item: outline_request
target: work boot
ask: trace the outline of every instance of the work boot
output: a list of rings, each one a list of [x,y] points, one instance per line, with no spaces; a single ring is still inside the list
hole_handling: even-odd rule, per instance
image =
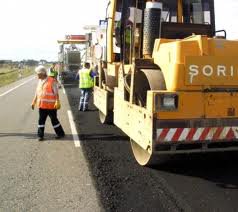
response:
[[[38,140],[39,141],[43,141],[45,139],[43,137],[39,137]]]
[[[54,138],[57,140],[61,140],[60,139],[65,137],[65,135],[58,135]]]
[[[82,111],[84,112],[88,111],[88,107],[84,107]]]

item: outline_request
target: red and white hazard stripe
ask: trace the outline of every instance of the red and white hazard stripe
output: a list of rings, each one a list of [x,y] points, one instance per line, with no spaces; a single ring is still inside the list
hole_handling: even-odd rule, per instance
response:
[[[157,129],[157,141],[160,142],[173,142],[192,141],[208,141],[229,140],[234,140],[238,139],[238,127],[210,127],[206,128],[171,128]]]

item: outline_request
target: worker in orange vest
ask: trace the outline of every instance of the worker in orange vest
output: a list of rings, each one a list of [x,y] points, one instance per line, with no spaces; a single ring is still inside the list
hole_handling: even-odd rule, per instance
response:
[[[35,96],[32,102],[32,107],[33,111],[36,105],[39,109],[39,113],[38,132],[38,138],[39,142],[44,140],[44,136],[45,124],[47,117],[49,116],[54,129],[57,135],[56,138],[57,139],[63,138],[65,135],[64,131],[57,117],[57,110],[59,110],[61,106],[60,103],[58,91],[57,80],[51,77],[47,77],[47,71],[45,67],[43,66],[38,66],[35,70],[38,76],[39,80]]]

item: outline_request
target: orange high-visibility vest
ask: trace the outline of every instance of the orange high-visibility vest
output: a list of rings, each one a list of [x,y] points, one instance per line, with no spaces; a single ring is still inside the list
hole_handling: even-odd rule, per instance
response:
[[[54,83],[57,83],[55,79],[51,77],[48,77],[46,81],[42,84],[39,84],[37,90],[37,106],[42,109],[55,109],[55,105],[57,98],[57,94],[55,94],[53,89]]]

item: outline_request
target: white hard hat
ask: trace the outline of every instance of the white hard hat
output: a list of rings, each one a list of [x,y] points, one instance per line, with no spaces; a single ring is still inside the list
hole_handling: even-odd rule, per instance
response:
[[[38,74],[46,74],[47,72],[46,68],[43,66],[41,65],[35,68],[35,72]]]

